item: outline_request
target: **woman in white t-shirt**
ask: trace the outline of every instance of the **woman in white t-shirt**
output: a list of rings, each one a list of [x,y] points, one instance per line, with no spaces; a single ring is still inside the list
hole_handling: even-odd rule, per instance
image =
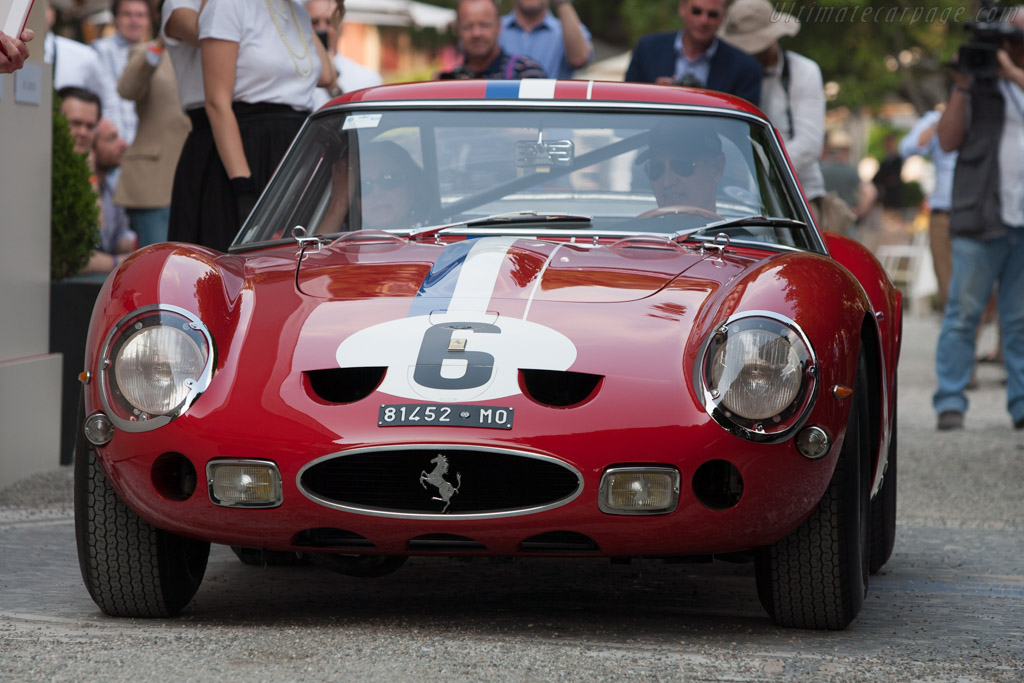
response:
[[[183,145],[174,177],[168,225],[168,240],[197,243],[203,223],[200,211],[203,177],[199,170],[205,168],[210,155],[215,153],[213,137],[205,110],[205,99],[200,58],[198,17],[204,0],[165,0],[162,5],[161,32],[165,47],[174,68],[181,105],[191,122],[191,130]]]
[[[201,175],[192,241],[225,252],[311,109],[315,87],[333,83],[336,77],[325,50],[313,34],[310,17],[300,2],[292,0],[218,0],[204,4],[199,14],[199,36],[206,111],[215,146],[202,166],[191,170]]]

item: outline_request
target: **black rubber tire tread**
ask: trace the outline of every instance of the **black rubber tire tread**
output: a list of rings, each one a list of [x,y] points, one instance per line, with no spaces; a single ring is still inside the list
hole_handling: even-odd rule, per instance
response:
[[[773,545],[759,551],[755,561],[758,594],[762,604],[774,622],[781,626],[811,629],[842,630],[855,618],[863,604],[867,586],[869,533],[868,496],[870,481],[864,450],[868,440],[868,400],[866,363],[862,354],[858,360],[857,376],[845,439],[836,468],[829,485],[814,511],[796,530]]]
[[[897,431],[898,424],[897,415],[894,409],[891,438],[887,455],[887,463],[881,488],[871,503],[871,537],[869,568],[870,574],[875,574],[887,563],[894,550],[896,531],[897,495]]]
[[[206,568],[210,547],[209,543],[189,539],[158,529],[141,518],[120,499],[96,460],[95,451],[82,441],[82,449],[76,445],[74,495],[76,540],[80,567],[84,582],[93,600],[105,614],[119,617],[162,618],[174,616],[190,602],[200,585]]]

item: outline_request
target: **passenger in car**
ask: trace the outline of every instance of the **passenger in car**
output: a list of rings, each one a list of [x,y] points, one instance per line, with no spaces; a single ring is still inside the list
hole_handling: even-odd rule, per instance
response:
[[[409,228],[424,219],[427,207],[424,195],[425,183],[424,173],[405,148],[392,141],[372,142],[362,149],[360,170],[362,226],[368,229]]]
[[[354,174],[351,165],[355,158],[348,155],[347,148],[343,146],[331,167],[331,185],[328,206],[315,231],[318,235],[357,229],[381,229],[410,228],[424,221],[429,213],[430,204],[427,200],[425,189],[425,174],[406,149],[393,141],[375,141],[362,146],[358,159],[359,168]]]

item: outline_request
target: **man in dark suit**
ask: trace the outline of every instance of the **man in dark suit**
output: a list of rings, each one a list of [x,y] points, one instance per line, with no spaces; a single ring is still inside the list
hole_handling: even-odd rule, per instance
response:
[[[652,34],[642,37],[635,48],[625,77],[625,81],[697,86],[735,95],[759,105],[763,69],[754,58],[715,36],[726,15],[726,0],[679,0],[679,14],[684,26],[681,31]]]

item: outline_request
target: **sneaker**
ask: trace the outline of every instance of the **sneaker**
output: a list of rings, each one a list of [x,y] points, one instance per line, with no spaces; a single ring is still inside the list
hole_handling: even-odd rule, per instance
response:
[[[956,411],[944,411],[939,414],[938,418],[937,429],[941,431],[956,430],[963,428],[963,421],[964,417],[962,412]],[[1022,418],[1020,428],[1024,428],[1024,418]]]

